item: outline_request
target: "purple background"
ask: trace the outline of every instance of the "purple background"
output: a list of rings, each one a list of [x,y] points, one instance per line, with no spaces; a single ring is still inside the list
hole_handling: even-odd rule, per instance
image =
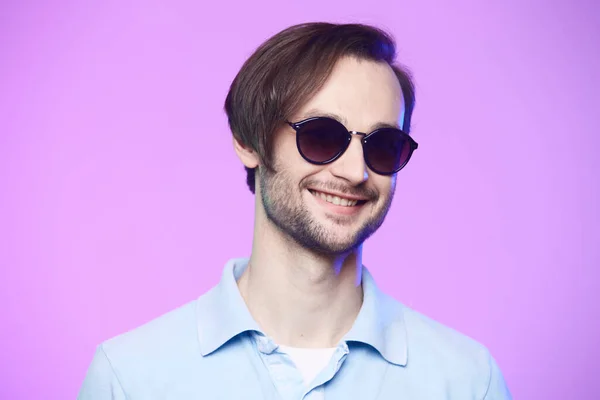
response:
[[[599,225],[600,6],[592,1],[377,1],[212,2],[190,1],[1,3],[0,14],[0,399],[74,399],[96,347],[101,341],[135,327],[196,297],[217,283],[227,258],[250,255],[254,201],[245,184],[245,174],[235,155],[222,106],[229,84],[246,58],[266,38],[291,24],[316,20],[373,23],[390,30],[398,40],[400,61],[413,69],[418,87],[413,137],[422,145],[399,178],[395,202],[383,228],[365,245],[365,262],[382,288],[406,304],[486,344],[496,358],[516,399],[553,399],[600,398]]]

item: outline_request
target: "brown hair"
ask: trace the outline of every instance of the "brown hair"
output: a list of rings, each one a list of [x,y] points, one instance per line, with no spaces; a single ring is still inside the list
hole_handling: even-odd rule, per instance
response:
[[[405,105],[405,114],[402,129],[409,134],[411,118],[415,103],[415,89],[409,72],[402,66],[395,64],[396,48],[394,40],[388,33],[372,26],[360,24],[336,24],[319,22],[301,24],[289,27],[264,42],[250,57],[244,64],[232,83],[225,102],[225,110],[232,133],[241,144],[255,151],[265,168],[271,168],[271,139],[275,131],[322,87],[339,59],[346,56],[352,56],[361,59],[379,62],[387,62],[395,72],[402,89]],[[247,174],[247,183],[251,191],[255,193],[255,169],[246,168]]]

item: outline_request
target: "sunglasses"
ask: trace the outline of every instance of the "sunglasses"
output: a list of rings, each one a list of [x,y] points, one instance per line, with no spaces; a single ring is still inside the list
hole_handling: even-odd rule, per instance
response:
[[[318,165],[323,165],[334,162],[347,150],[353,135],[361,135],[365,163],[374,172],[381,175],[391,175],[401,170],[409,161],[414,150],[418,148],[418,144],[408,134],[397,128],[388,127],[377,129],[368,134],[355,131],[350,131],[341,123],[333,118],[325,117],[314,117],[295,123],[286,121],[296,132],[296,142],[299,152],[304,159],[310,163]]]

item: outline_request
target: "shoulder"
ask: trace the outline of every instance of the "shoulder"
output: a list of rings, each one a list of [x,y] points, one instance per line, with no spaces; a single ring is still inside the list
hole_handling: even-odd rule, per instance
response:
[[[182,341],[192,340],[197,337],[196,310],[197,301],[195,300],[162,315],[136,328],[105,341],[102,345],[107,354],[119,354],[129,351],[142,351],[147,352],[151,350],[158,351],[162,348],[169,348],[169,350],[180,345]]]
[[[489,380],[493,360],[489,351],[482,343],[411,308],[386,295],[387,301],[391,303],[401,317],[406,334],[406,342],[408,354],[407,367],[415,372],[419,371],[436,374],[441,378],[450,380],[468,377],[485,385]]]
[[[197,301],[192,301],[150,321],[132,330],[112,338],[102,343],[100,348],[117,376],[125,380],[134,379],[146,376],[161,376],[168,377],[171,371],[193,364],[199,348],[196,315],[196,307]]]
[[[126,398],[125,393],[141,394],[164,387],[168,387],[169,383],[177,378],[178,371],[188,368],[195,363],[195,357],[199,352],[193,350],[199,347],[197,338],[196,305],[197,301],[192,301],[134,329],[105,341],[98,347],[87,373],[78,398],[83,399]],[[102,397],[102,393],[112,393],[112,397]]]
[[[410,375],[412,382],[421,382],[424,387],[443,388],[451,398],[473,398],[492,400],[504,400],[512,398],[502,374],[495,360],[486,346],[474,339],[429,317],[406,306],[389,296],[385,295],[385,301],[394,311],[396,321],[401,320],[404,327],[408,357],[404,370]]]
[[[478,368],[483,368],[487,367],[489,356],[489,351],[483,344],[464,334],[429,317],[406,306],[402,305],[402,313],[407,333],[409,349],[418,355],[426,354],[430,357],[434,357],[440,362],[446,360],[450,363],[455,364],[459,364],[465,367]]]

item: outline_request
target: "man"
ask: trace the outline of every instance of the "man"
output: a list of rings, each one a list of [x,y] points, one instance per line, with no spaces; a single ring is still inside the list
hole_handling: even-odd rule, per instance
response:
[[[265,42],[246,62],[233,82],[225,104],[236,152],[247,171],[247,182],[255,197],[255,226],[251,258],[232,260],[225,266],[221,282],[202,297],[137,329],[103,343],[97,351],[80,392],[79,399],[363,399],[510,399],[510,395],[495,361],[484,346],[417,313],[379,291],[371,275],[362,265],[362,243],[381,225],[392,202],[397,173],[407,164],[418,145],[408,134],[415,101],[414,88],[409,73],[394,63],[395,44],[387,34],[370,26],[314,23],[290,27]]]

